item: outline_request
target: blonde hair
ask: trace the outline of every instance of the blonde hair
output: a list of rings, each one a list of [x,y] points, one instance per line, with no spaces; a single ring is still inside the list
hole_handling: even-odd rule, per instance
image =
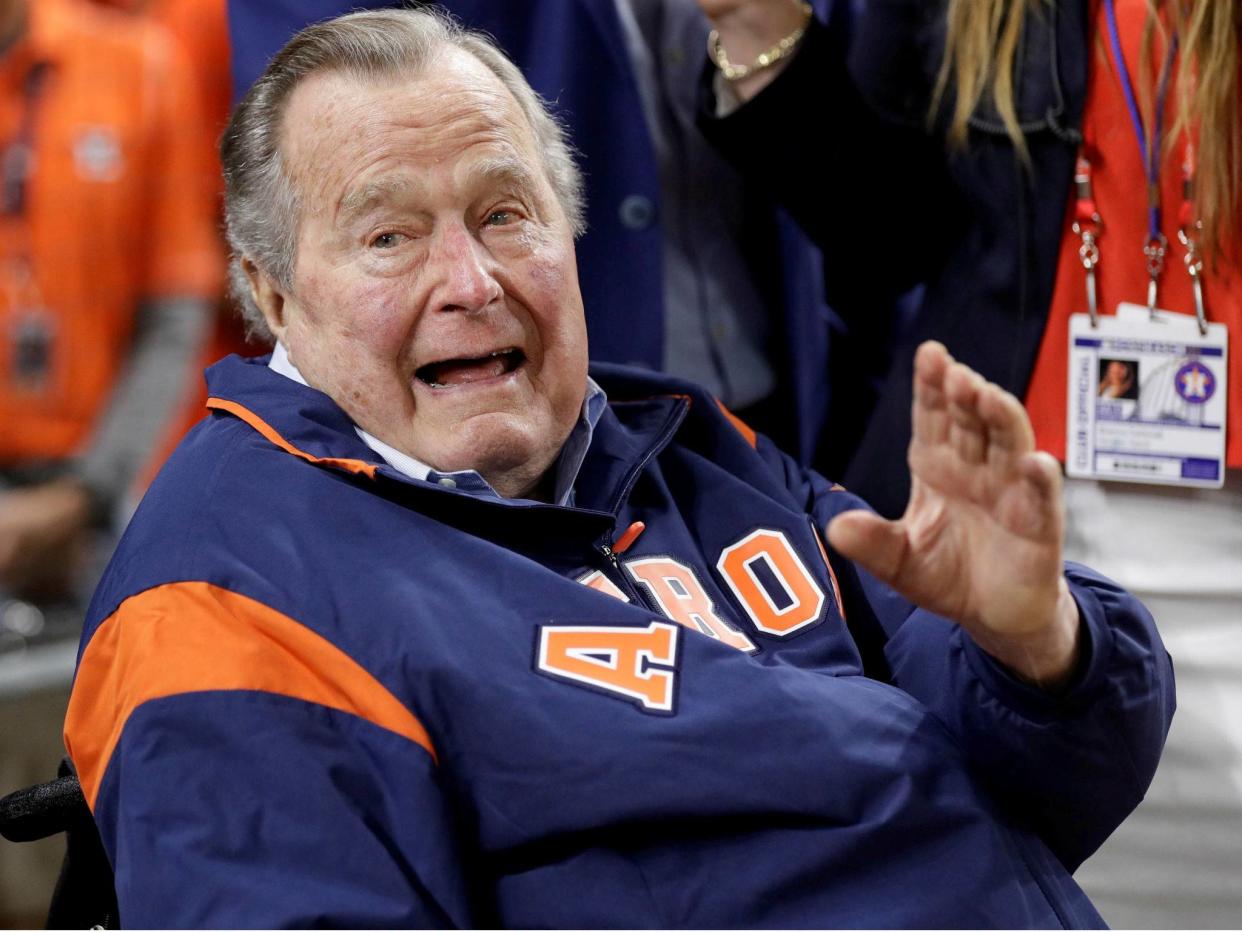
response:
[[[1147,72],[1153,36],[1160,28],[1160,10],[1165,7],[1180,39],[1175,88],[1178,115],[1167,137],[1166,155],[1183,133],[1198,125],[1195,203],[1203,228],[1199,244],[1210,257],[1215,255],[1223,242],[1240,240],[1239,196],[1242,144],[1239,134],[1239,31],[1242,26],[1242,0],[1147,0],[1148,16],[1144,34],[1142,71]],[[948,128],[949,146],[960,150],[966,146],[969,120],[982,99],[988,94],[1022,162],[1030,160],[1018,118],[1014,98],[1013,71],[1024,20],[1056,0],[949,0],[946,15],[947,30],[944,54],[932,97],[932,116],[937,113],[950,84],[955,92]],[[1150,112],[1151,96],[1148,91],[1142,105]]]

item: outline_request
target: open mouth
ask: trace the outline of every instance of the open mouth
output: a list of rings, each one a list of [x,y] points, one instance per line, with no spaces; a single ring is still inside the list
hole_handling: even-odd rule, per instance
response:
[[[415,377],[432,388],[442,388],[499,378],[518,369],[526,360],[524,353],[518,348],[508,348],[480,357],[450,359],[424,365],[415,372]]]

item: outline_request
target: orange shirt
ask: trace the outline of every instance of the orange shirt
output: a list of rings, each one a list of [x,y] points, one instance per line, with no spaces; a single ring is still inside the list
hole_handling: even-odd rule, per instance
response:
[[[215,187],[205,126],[198,116],[198,96],[181,53],[159,26],[72,0],[39,0],[31,3],[28,34],[0,60],[0,145],[17,138],[29,107],[33,107],[33,168],[26,186],[25,210],[15,216],[0,216],[0,420],[0,465],[71,456],[84,444],[127,358],[136,309],[143,298],[213,297],[221,290],[224,260],[215,228]],[[23,88],[36,62],[47,63],[41,92],[32,100]],[[37,378],[30,373],[32,332],[35,351]]]
[[[211,131],[211,143],[214,151],[214,141],[226,124],[231,106],[232,90],[227,12],[227,0],[93,0],[97,4],[113,7],[143,16],[164,26],[179,44],[191,64],[200,93],[200,110]]]
[[[1147,237],[1146,181],[1139,147],[1116,69],[1106,45],[1109,37],[1103,4],[1098,2],[1083,130],[1093,154],[1091,179],[1095,201],[1104,225],[1099,238],[1100,258],[1096,271],[1100,313],[1112,314],[1121,301],[1146,305],[1148,277],[1142,247]],[[1078,254],[1082,239],[1071,231],[1075,201],[1071,192],[1051,310],[1026,399],[1039,447],[1065,460],[1067,391],[1068,325],[1070,313],[1086,313],[1085,273]],[[1226,454],[1228,467],[1242,467],[1242,349],[1238,343],[1242,329],[1242,273],[1235,244],[1228,244],[1214,266],[1204,263],[1205,301],[1209,320],[1227,324],[1230,337],[1229,377],[1230,397],[1227,407]],[[1183,261],[1185,251],[1177,237],[1182,198],[1184,139],[1178,139],[1163,160],[1160,176],[1163,233],[1168,239],[1168,252],[1159,284],[1158,305],[1166,310],[1194,314],[1192,284]],[[1146,100],[1155,98],[1156,74],[1166,51],[1158,36],[1153,43],[1149,73],[1140,73],[1140,52],[1147,7],[1147,0],[1115,0],[1121,44],[1137,97],[1144,100],[1142,86],[1150,90]],[[1167,132],[1175,125],[1176,103],[1171,81],[1163,122]]]
[[[200,110],[208,130],[204,141],[210,150],[212,181],[222,197],[223,182],[215,143],[225,129],[232,102],[232,85],[226,0],[93,0],[99,4],[115,7],[163,25],[178,43],[191,65],[200,95]],[[231,353],[249,355],[262,350],[259,345],[246,343],[243,324],[231,303],[222,301],[217,309],[213,335],[204,347],[199,366],[191,373],[183,413],[171,421],[165,435],[157,444],[156,453],[146,464],[139,484],[145,486],[186,431],[202,417],[207,396],[205,383],[198,370]]]

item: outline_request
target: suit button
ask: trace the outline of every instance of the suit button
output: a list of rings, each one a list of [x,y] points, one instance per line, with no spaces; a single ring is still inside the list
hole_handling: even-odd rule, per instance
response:
[[[647,229],[654,223],[656,211],[655,205],[651,199],[645,196],[635,194],[624,197],[619,206],[619,215],[622,225],[630,230],[639,231]]]

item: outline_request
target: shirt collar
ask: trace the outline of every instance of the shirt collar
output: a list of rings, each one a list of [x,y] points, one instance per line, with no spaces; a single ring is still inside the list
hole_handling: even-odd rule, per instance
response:
[[[562,448],[555,468],[554,503],[558,505],[573,505],[573,488],[590,445],[594,430],[607,405],[607,396],[594,380],[588,377],[586,394],[579,418]],[[387,464],[406,477],[439,485],[477,496],[497,498],[501,497],[476,470],[438,472],[426,464],[394,448],[355,425],[354,429],[361,440]],[[274,371],[300,384],[311,387],[289,357],[284,346],[277,341],[268,365]]]

